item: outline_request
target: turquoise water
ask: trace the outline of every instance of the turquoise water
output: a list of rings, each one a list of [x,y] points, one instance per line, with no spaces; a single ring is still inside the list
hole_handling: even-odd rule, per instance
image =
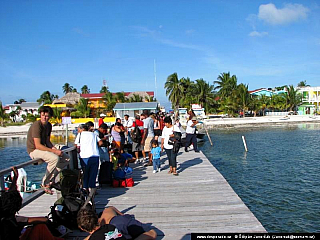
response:
[[[320,125],[310,124],[298,124],[296,125],[285,125],[261,127],[240,127],[221,130],[211,130],[210,135],[214,144],[213,148],[207,140],[199,147],[211,162],[227,180],[232,187],[263,225],[268,232],[320,232],[320,164],[319,143]],[[16,139],[12,140],[0,139],[0,168],[3,169],[30,159],[25,148],[25,139]],[[45,171],[45,164],[38,166],[30,166],[26,168],[29,180],[40,183]],[[242,140],[243,134],[246,138],[249,151],[245,152]]]
[[[232,187],[263,225],[268,232],[320,232],[320,164],[319,143],[320,125],[310,124],[299,124],[297,125],[289,125],[261,127],[231,128],[223,130],[211,130],[210,135],[214,143],[213,148],[207,140],[200,148],[211,162],[227,180]],[[241,136],[245,136],[249,152],[245,152]]]

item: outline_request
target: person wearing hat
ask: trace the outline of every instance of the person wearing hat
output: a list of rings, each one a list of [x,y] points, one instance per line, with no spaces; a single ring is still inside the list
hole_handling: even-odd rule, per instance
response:
[[[191,144],[192,142],[194,149],[195,152],[199,152],[197,145],[196,129],[196,125],[198,122],[196,117],[194,115],[187,123],[186,134],[185,151],[186,152],[188,152],[188,148]]]
[[[99,128],[101,124],[104,123],[104,118],[107,116],[103,113],[102,114],[101,112],[100,117],[98,124]]]

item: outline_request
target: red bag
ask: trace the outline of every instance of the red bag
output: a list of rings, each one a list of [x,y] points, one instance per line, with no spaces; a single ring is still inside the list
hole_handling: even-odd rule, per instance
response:
[[[133,187],[134,183],[133,178],[129,178],[125,179],[113,179],[113,187]]]

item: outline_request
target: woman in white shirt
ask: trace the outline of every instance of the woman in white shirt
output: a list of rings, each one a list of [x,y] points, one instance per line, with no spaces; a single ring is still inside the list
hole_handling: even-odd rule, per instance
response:
[[[177,152],[176,154],[173,150],[173,145],[170,145],[168,142],[170,137],[174,137],[174,131],[179,132],[180,132],[180,130],[176,125],[172,125],[172,121],[170,117],[166,117],[165,116],[164,121],[165,126],[162,131],[161,142],[161,146],[162,152],[164,149],[166,153],[168,158],[169,162],[170,169],[168,173],[171,174],[171,173],[176,176],[178,175],[176,168],[177,163],[176,162]]]

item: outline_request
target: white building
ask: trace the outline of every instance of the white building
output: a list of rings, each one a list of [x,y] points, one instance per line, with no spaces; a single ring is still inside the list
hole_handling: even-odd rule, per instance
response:
[[[16,121],[19,122],[23,121],[22,115],[23,117],[23,115],[27,116],[28,113],[35,115],[39,114],[38,113],[38,110],[41,105],[37,102],[23,102],[20,104],[13,104],[5,106],[5,111],[8,115],[9,114],[14,111],[18,111],[16,115]],[[19,105],[21,109],[19,111]]]

